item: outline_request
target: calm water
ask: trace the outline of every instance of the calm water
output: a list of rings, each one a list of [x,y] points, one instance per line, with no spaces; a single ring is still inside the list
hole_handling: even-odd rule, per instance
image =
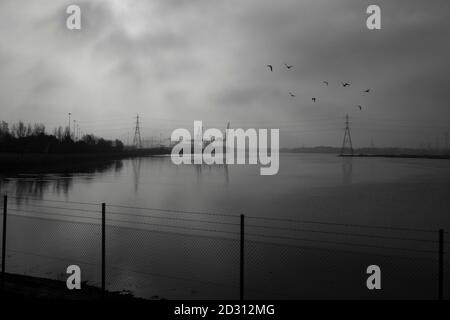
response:
[[[435,251],[435,243],[427,243],[379,239],[373,236],[416,238],[435,241],[435,233],[376,229],[354,226],[333,225],[328,223],[427,229],[450,228],[450,161],[442,160],[364,158],[344,159],[331,155],[281,155],[279,175],[273,176],[259,176],[259,166],[174,166],[168,157],[134,159],[114,162],[110,166],[84,173],[65,175],[51,174],[3,176],[1,184],[2,193],[9,193],[10,216],[8,226],[8,271],[60,279],[66,279],[65,268],[71,264],[81,265],[84,280],[97,285],[100,280],[100,250],[99,203],[107,203],[107,285],[110,290],[128,290],[143,297],[186,298],[237,298],[239,291],[239,213],[246,216],[246,296],[257,298],[372,297],[363,289],[365,264],[380,263],[391,269],[386,276],[394,285],[380,298],[413,297],[434,297],[435,281],[434,255],[409,251],[382,249],[388,247]],[[418,281],[417,292],[398,290],[411,279]],[[42,200],[72,201],[81,203],[63,203]],[[421,265],[404,259],[419,259]]]

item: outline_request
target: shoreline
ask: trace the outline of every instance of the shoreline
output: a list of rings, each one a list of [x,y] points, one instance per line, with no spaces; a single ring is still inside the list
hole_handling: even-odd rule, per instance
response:
[[[406,154],[352,154],[339,154],[338,157],[373,157],[390,158],[394,158],[425,159],[450,159],[450,155],[444,155],[446,154],[438,155],[428,155]]]
[[[151,149],[127,150],[120,152],[90,153],[68,154],[45,154],[31,153],[27,154],[9,153],[0,153],[0,173],[21,171],[28,172],[56,172],[71,172],[79,170],[90,169],[94,166],[103,167],[111,165],[116,161],[129,158],[142,157],[158,156],[170,154],[170,148],[153,148]]]
[[[104,297],[101,289],[83,282],[80,290],[71,290],[67,289],[66,282],[59,280],[55,280],[24,275],[6,273],[2,279],[0,275],[0,282],[2,285],[2,290],[0,290],[0,297],[4,299],[28,299],[51,300],[98,300],[102,299],[117,300],[146,300],[141,298],[136,298],[133,294],[126,291],[122,292],[116,292],[106,291]]]

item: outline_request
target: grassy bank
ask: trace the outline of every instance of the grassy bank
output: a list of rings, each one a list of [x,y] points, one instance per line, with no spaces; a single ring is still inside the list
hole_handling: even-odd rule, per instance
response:
[[[65,281],[53,280],[22,275],[10,274],[7,273],[0,282],[1,286],[0,297],[4,299],[36,299],[53,300],[57,299],[61,300],[94,300],[103,298],[103,294],[100,288],[88,285],[83,283],[80,290],[68,290]],[[135,300],[132,294],[128,293],[110,292],[105,293],[105,299],[124,300]]]

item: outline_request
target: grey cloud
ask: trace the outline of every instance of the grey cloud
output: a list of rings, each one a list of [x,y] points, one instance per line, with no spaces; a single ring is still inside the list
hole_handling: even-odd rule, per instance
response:
[[[139,112],[148,117],[152,115],[179,120],[206,117],[210,119],[273,124],[277,128],[288,120],[301,122],[301,129],[310,134],[295,133],[285,126],[281,145],[314,144],[339,144],[341,131],[329,132],[330,127],[312,119],[338,119],[331,127],[341,130],[340,118],[348,112],[355,117],[355,127],[359,118],[371,119],[377,115],[395,119],[401,117],[415,125],[427,114],[427,119],[450,120],[448,87],[450,19],[450,3],[446,0],[381,0],[383,29],[379,31],[368,31],[365,27],[365,8],[372,2],[345,0],[244,0],[194,0],[120,1],[128,8],[116,7],[116,2],[106,0],[73,2],[82,7],[83,28],[78,33],[65,29],[65,8],[72,1],[45,1],[27,6],[27,1],[0,2],[0,101],[5,119],[33,118],[32,104],[39,106],[39,111],[60,114],[60,121],[64,123],[66,111],[71,110],[79,119],[96,117],[107,120],[108,114],[117,117]],[[393,126],[379,125],[373,119],[373,129],[386,128],[385,132],[375,137],[379,144],[417,144],[417,137],[388,135]],[[368,141],[373,132],[359,130],[355,136],[356,144]],[[352,86],[344,91],[340,86],[340,80],[352,82]],[[355,104],[365,104],[364,113],[355,113]],[[283,63],[294,64],[294,70],[285,70]],[[367,87],[374,89],[370,95],[360,94]],[[323,88],[322,80],[330,80],[330,88]],[[273,74],[266,69],[266,64],[274,64]],[[318,96],[318,103],[314,105],[310,101],[313,96]],[[297,93],[295,100],[288,96],[289,91]],[[440,127],[429,135],[442,134]],[[105,129],[111,137],[118,132]]]

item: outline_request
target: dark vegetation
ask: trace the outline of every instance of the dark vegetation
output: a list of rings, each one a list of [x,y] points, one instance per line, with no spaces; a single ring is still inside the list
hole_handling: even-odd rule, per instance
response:
[[[55,129],[52,134],[47,134],[43,124],[26,125],[22,121],[9,127],[6,122],[0,121],[0,173],[37,172],[56,172],[60,173],[83,172],[99,167],[108,167],[116,162],[113,161],[131,157],[153,156],[170,154],[171,149],[166,147],[140,149],[125,147],[120,140],[107,140],[89,134],[77,139],[70,134],[69,129],[60,127]]]
[[[22,122],[15,124],[10,128],[8,124],[2,121],[0,124],[0,153],[28,154],[72,154],[95,153],[120,152],[125,148],[123,144],[120,140],[111,141],[99,138],[91,134],[85,135],[79,139],[75,139],[70,133],[68,128],[64,128],[60,127],[55,129],[52,134],[47,134],[44,125],[41,124],[27,125]]]

